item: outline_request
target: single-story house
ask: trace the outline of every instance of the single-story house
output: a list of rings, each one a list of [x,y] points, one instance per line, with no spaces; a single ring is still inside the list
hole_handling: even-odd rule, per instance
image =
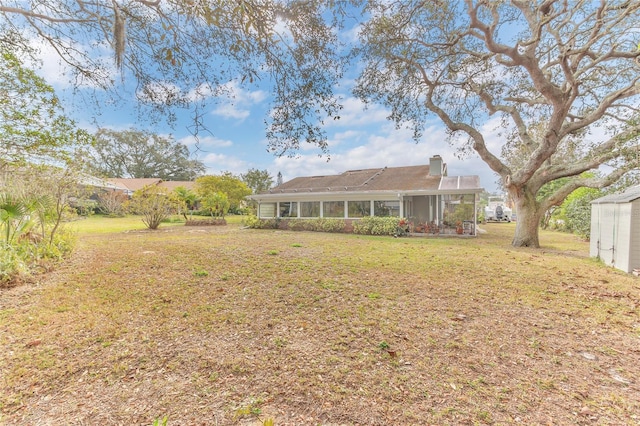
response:
[[[115,191],[119,191],[125,193],[130,193],[126,186],[118,184],[109,179],[104,179],[89,175],[83,175],[80,179],[80,184],[86,187],[94,188],[94,190]]]
[[[194,188],[195,182],[193,181],[165,181],[159,178],[109,178],[108,181],[120,187],[126,188],[128,196],[134,192],[148,186],[156,186],[165,188],[169,191],[173,191],[176,187],[184,187],[190,190]]]
[[[165,188],[169,191],[172,191],[179,187],[182,187],[188,190],[193,190],[195,187],[195,181],[166,181],[164,180],[157,184],[159,185],[157,186]]]
[[[295,218],[342,218],[346,220],[358,220],[366,216],[394,216],[408,219],[414,230],[422,232],[441,232],[465,225],[465,233],[475,235],[476,203],[482,190],[478,176],[448,176],[446,165],[440,156],[433,156],[427,165],[377,168],[347,171],[339,175],[298,177],[277,186],[268,191],[247,197],[258,204],[258,216],[263,219],[274,218],[286,219]]]
[[[640,268],[640,185],[629,188],[620,194],[611,194],[591,201],[591,215],[590,256],[599,258],[608,265],[629,273]]]
[[[127,195],[131,195],[134,192],[143,188],[147,186],[154,186],[159,184],[162,180],[158,178],[108,178],[108,181],[114,184],[127,189]]]

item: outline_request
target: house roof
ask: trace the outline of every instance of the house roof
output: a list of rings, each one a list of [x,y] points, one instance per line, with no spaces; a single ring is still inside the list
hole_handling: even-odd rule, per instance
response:
[[[166,188],[171,191],[179,187],[183,187],[190,190],[194,188],[195,186],[195,182],[193,181],[161,181],[157,186]]]
[[[110,178],[105,181],[116,187],[127,190],[132,193],[147,186],[156,186],[165,188],[171,191],[178,187],[184,187],[188,189],[193,189],[195,185],[195,181],[164,181],[159,178]]]
[[[147,186],[154,185],[158,185],[162,180],[158,178],[109,178],[108,180],[118,186],[123,187],[131,191],[136,191],[141,189]]]
[[[591,202],[593,204],[614,204],[627,203],[632,202],[640,198],[640,185],[631,187],[621,193],[614,194],[610,194],[600,198],[596,199]]]
[[[437,176],[430,175],[430,165],[420,165],[418,166],[390,167],[347,171],[338,175],[303,177],[295,178],[260,194],[265,195],[315,193],[380,192],[391,191],[444,193],[465,191],[470,192],[482,192],[478,176]]]
[[[104,179],[97,177],[89,175],[82,175],[80,179],[81,184],[93,187],[114,190],[126,191],[127,189],[126,187],[117,184],[108,179]]]

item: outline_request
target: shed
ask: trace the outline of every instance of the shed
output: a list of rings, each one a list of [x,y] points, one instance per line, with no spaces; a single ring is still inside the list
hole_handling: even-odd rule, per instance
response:
[[[640,185],[632,187],[621,193],[608,195],[591,201],[591,227],[590,256],[599,258],[606,264],[628,273],[640,268]]]

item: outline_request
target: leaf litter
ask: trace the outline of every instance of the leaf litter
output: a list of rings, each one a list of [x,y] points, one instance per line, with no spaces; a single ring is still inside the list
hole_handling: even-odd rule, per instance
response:
[[[637,278],[609,269],[586,257],[587,245],[566,234],[544,233],[545,249],[514,249],[508,245],[513,228],[497,224],[476,239],[396,238],[240,229],[236,226],[195,229],[173,226],[160,231],[83,235],[74,257],[36,284],[1,291],[0,323],[0,424],[149,424],[166,416],[169,424],[263,424],[272,420],[275,425],[496,424],[634,424],[640,422],[639,308],[640,290]]]

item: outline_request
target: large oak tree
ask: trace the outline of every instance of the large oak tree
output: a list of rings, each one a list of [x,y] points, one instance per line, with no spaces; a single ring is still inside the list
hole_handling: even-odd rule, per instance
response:
[[[190,181],[203,174],[206,169],[203,163],[190,157],[188,146],[174,140],[172,136],[164,136],[134,129],[123,131],[101,129],[96,133],[94,145],[87,152],[88,163],[96,174],[109,177],[128,178],[160,178],[164,180]]]
[[[362,56],[365,66],[357,85],[357,93],[367,101],[381,102],[391,108],[391,117],[399,124],[410,122],[418,136],[433,115],[438,117],[450,131],[453,141],[463,150],[473,150],[498,174],[517,208],[518,219],[513,246],[539,246],[538,227],[542,215],[553,205],[559,205],[571,192],[580,187],[602,188],[633,172],[640,164],[638,110],[640,82],[640,2],[620,1],[518,1],[435,1],[369,2],[371,18],[362,27]],[[502,129],[499,147],[491,149],[488,138],[498,128]],[[559,180],[564,182],[542,197],[538,195],[544,185]],[[516,155],[522,161],[512,161]],[[584,172],[599,170],[599,174]]]

